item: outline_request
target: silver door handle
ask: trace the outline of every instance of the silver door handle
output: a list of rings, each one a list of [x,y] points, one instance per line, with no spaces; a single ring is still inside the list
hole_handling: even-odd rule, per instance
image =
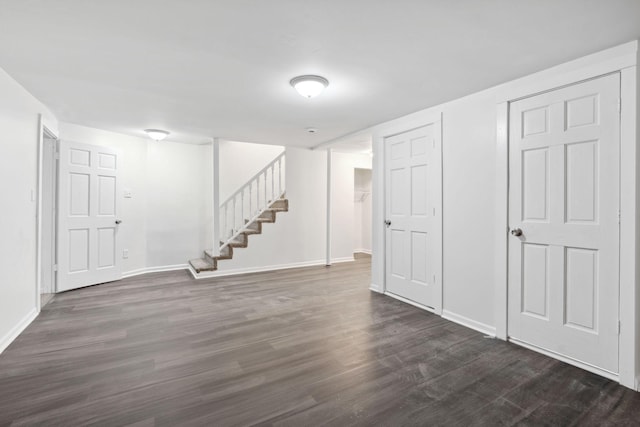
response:
[[[118,225],[122,223],[122,220],[118,219],[116,219],[115,222],[116,225]]]
[[[391,225],[391,221],[389,220],[385,220],[384,222],[387,227],[389,227]]]
[[[519,237],[523,235],[523,231],[519,228],[516,228],[511,230],[511,234],[514,236]]]

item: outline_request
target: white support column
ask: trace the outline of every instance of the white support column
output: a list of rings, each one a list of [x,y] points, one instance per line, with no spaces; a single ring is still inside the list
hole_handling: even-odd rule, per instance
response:
[[[213,192],[213,209],[212,213],[213,219],[213,255],[218,257],[220,248],[220,217],[219,194],[219,138],[214,138],[212,142],[212,160]]]
[[[331,174],[332,166],[331,168],[332,157],[332,153],[331,149],[327,149],[327,201],[326,224],[326,265],[329,266],[331,265],[331,214],[332,210],[331,199],[331,189],[332,183]]]

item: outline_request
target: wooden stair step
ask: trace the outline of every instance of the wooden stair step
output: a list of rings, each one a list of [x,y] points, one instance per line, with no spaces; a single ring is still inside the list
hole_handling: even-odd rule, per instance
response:
[[[251,235],[260,234],[262,233],[261,230],[251,229],[245,229],[242,233],[246,235]]]
[[[194,270],[198,273],[206,271],[213,271],[217,270],[216,266],[212,264],[201,258],[197,258],[199,259],[195,259],[189,260],[190,265],[192,266]]]
[[[266,210],[257,218],[256,217],[256,221],[263,222],[267,222],[271,223],[275,222],[276,216],[276,211]]]
[[[205,254],[209,259],[214,260],[225,260],[232,259],[233,257],[233,252],[231,251],[224,251],[219,254],[221,255],[215,256],[213,255],[213,251],[212,249],[210,250],[205,250]]]
[[[229,242],[228,242],[227,246],[233,248],[246,248],[248,244],[248,240],[245,235],[245,238],[242,240],[233,240]]]
[[[259,222],[263,222],[261,223],[268,222],[274,222],[274,219],[270,217],[259,217],[254,221]]]

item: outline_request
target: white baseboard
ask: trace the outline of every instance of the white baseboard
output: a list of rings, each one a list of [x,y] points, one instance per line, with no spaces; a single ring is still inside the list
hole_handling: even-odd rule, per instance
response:
[[[164,272],[188,269],[190,265],[186,264],[180,264],[176,265],[160,266],[154,267],[150,267],[138,269],[123,273],[122,278],[126,278],[140,275],[148,273]]]
[[[381,287],[376,284],[372,283],[371,282],[369,289],[374,292],[382,294],[384,293],[381,288]]]
[[[38,315],[38,311],[34,307],[24,318],[7,333],[4,337],[0,338],[0,354],[25,330]]]
[[[360,248],[362,249],[354,249],[353,252],[356,253],[364,253],[369,255],[373,254],[372,253],[371,249],[366,249]]]
[[[331,261],[332,264],[335,263],[354,262],[355,260],[356,259],[352,256],[348,256],[350,257],[334,258]]]
[[[209,272],[196,273],[189,265],[188,268],[192,275],[196,279],[203,279],[236,275],[280,270],[316,266],[322,266],[326,265],[326,261],[324,260],[318,260],[301,262],[267,266],[259,267],[253,267],[229,270],[221,270]],[[332,260],[332,262],[347,262],[346,258],[345,261],[336,260]],[[351,258],[347,261],[354,261]]]
[[[479,322],[457,314],[447,310],[442,310],[442,317],[453,322],[457,323],[461,325],[475,330],[487,335],[494,337],[496,336],[496,328],[492,326]]]

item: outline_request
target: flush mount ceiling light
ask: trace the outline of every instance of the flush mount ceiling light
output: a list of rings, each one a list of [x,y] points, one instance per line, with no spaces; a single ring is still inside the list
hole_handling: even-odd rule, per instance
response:
[[[166,138],[170,133],[167,131],[156,129],[145,129],[144,132],[152,139],[156,141],[160,141]]]
[[[291,86],[295,88],[298,93],[304,97],[309,98],[314,97],[318,95],[329,85],[329,81],[325,78],[320,76],[314,75],[304,75],[302,76],[297,76],[290,80]]]

